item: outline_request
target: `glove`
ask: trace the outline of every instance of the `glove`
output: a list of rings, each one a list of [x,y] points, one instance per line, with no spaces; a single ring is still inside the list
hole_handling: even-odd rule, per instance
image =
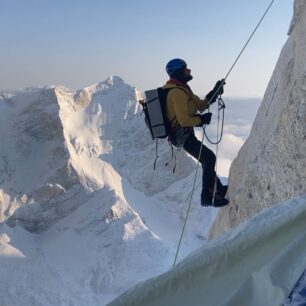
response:
[[[202,114],[197,116],[201,119],[201,123],[195,126],[200,127],[204,125],[204,124],[209,125],[211,121],[212,113],[208,112],[209,113]]]
[[[222,95],[224,92],[223,84],[224,85],[226,84],[224,79],[221,80],[217,81],[214,87],[206,96],[206,100],[211,102],[209,103],[211,104],[215,102],[216,102],[218,95]]]

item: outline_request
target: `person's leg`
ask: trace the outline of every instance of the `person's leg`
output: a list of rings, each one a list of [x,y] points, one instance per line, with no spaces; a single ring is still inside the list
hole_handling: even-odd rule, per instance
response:
[[[201,153],[199,161],[201,162],[203,171],[202,176],[202,188],[201,199],[202,205],[204,203],[208,203],[212,204],[212,197],[216,175],[214,168],[215,168],[216,158],[215,154],[203,144],[202,149],[201,148],[201,143],[192,132],[187,139],[183,147],[185,151],[197,159],[199,158],[199,152],[201,151]],[[218,177],[217,178],[217,190],[222,191],[223,187]],[[223,192],[222,194],[215,196],[215,199],[224,197],[225,193]],[[226,205],[223,200],[222,203],[215,203],[221,206]]]
[[[204,145],[202,147],[200,158],[199,160],[202,165],[203,170],[202,177],[202,193],[206,194],[207,193],[209,189],[213,188],[214,184],[215,176],[215,171],[214,171],[216,159],[215,154],[209,149]],[[187,139],[185,143],[183,148],[184,148],[186,152],[193,156],[196,159],[198,159],[200,150],[201,148],[201,142],[196,138],[194,134],[191,134]]]

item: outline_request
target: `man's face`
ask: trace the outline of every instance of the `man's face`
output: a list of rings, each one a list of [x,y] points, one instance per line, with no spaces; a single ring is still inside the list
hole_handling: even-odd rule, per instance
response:
[[[193,76],[191,74],[191,69],[187,68],[187,65],[184,70],[184,74],[186,77],[187,82],[193,79]]]

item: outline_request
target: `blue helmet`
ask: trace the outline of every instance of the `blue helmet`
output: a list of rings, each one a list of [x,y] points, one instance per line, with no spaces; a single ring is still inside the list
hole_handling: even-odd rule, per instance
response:
[[[169,76],[171,76],[174,72],[176,70],[181,69],[187,66],[187,64],[184,60],[176,58],[169,61],[166,66],[166,70]]]

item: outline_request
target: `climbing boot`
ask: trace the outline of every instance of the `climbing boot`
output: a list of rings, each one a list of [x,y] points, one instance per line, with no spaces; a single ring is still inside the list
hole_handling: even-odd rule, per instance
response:
[[[224,198],[227,192],[228,188],[228,186],[226,185],[222,186],[221,186],[217,188],[217,191],[218,195],[219,195]]]
[[[202,194],[201,197],[201,205],[205,207],[222,207],[226,206],[229,202],[228,200],[224,198],[226,191],[222,190],[224,192],[223,195],[219,193],[219,191],[218,190],[215,194],[214,201],[212,201],[213,196],[212,193],[208,194],[209,195]],[[228,187],[226,186],[225,186],[223,187]],[[227,188],[226,189],[227,191]]]

